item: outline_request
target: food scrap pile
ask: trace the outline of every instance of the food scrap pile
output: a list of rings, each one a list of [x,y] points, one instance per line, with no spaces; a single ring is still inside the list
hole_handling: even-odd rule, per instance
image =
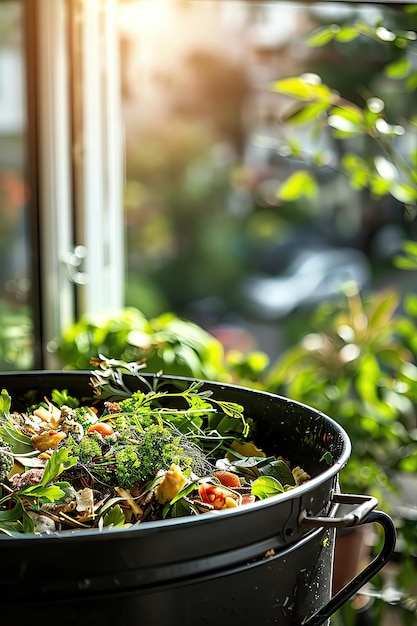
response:
[[[156,383],[144,382],[145,390],[132,392],[124,385],[123,372],[131,373],[133,365],[107,361],[101,364],[102,369],[94,373],[92,383],[95,393],[94,401],[87,403],[69,395],[67,390],[52,390],[50,397],[20,413],[11,411],[11,399],[6,389],[0,395],[0,534],[13,535],[17,533],[52,533],[63,530],[123,527],[143,522],[187,515],[194,515],[247,505],[293,488],[311,478],[301,467],[292,468],[287,460],[267,456],[253,444],[253,423],[245,419],[243,407],[234,403],[215,400],[208,391],[202,391],[202,382],[193,382],[184,390],[167,390]]]

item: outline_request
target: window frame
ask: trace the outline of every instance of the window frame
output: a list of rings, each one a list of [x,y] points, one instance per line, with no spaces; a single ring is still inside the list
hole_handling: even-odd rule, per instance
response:
[[[32,284],[31,305],[33,309],[34,369],[55,369],[59,364],[56,354],[57,340],[66,328],[81,316],[117,309],[123,305],[124,293],[123,215],[122,206],[123,163],[120,88],[115,88],[119,80],[116,9],[118,0],[78,0],[74,3],[63,0],[23,0],[24,19],[28,129],[27,177],[31,191],[29,211],[32,257]],[[80,24],[82,37],[79,51],[74,49],[74,33],[79,32]],[[75,107],[77,89],[82,103],[81,116]]]

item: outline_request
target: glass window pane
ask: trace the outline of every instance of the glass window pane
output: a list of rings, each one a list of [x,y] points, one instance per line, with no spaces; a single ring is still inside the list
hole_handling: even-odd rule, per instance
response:
[[[28,203],[30,194],[26,177],[27,157],[26,132],[25,59],[21,2],[0,2],[0,9],[0,370],[26,369],[32,367],[34,362],[33,329],[30,300],[32,280],[31,239],[29,231]]]
[[[268,353],[275,355],[293,336],[294,325],[305,332],[306,314],[316,303],[337,294],[348,277],[353,277],[359,286],[399,284],[391,258],[401,247],[403,239],[415,236],[415,221],[392,196],[374,193],[352,186],[337,165],[344,150],[371,159],[373,150],[361,135],[337,142],[329,132],[314,133],[314,123],[291,125],[285,121],[297,112],[297,103],[271,89],[274,81],[306,72],[321,75],[333,88],[355,103],[373,95],[385,98],[388,121],[414,117],[415,93],[399,96],[400,83],[385,75],[381,68],[400,57],[399,46],[383,46],[383,39],[364,36],[352,41],[346,28],[328,46],[310,46],[305,37],[321,25],[357,23],[374,25],[380,17],[385,25],[407,32],[410,18],[393,9],[376,5],[269,3],[151,0],[121,3],[120,31],[123,66],[124,119],[126,130],[126,170],[125,211],[127,246],[127,304],[136,306],[150,317],[167,309],[194,320],[218,334],[231,325],[250,330]],[[298,179],[299,197],[279,196],[280,184],[302,165],[299,154],[304,156],[304,176]],[[412,152],[416,144],[412,133],[407,135],[414,147],[398,138],[398,149]],[[317,179],[317,190],[309,178],[313,172]]]

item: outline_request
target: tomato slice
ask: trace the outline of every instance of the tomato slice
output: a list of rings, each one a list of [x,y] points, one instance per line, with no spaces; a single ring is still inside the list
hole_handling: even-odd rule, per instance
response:
[[[204,503],[209,504],[216,510],[227,508],[238,505],[238,497],[227,489],[219,486],[203,482],[199,486],[199,496]]]
[[[228,487],[233,488],[237,488],[241,487],[240,478],[235,474],[226,470],[219,470],[215,471],[213,475],[219,480],[222,485]]]
[[[87,432],[90,433],[98,433],[103,437],[108,436],[114,433],[114,429],[108,424],[104,422],[99,422],[94,424],[89,427]]]
[[[253,495],[249,494],[243,494],[241,498],[241,503],[242,505],[246,505],[255,503],[256,499],[257,498]]]

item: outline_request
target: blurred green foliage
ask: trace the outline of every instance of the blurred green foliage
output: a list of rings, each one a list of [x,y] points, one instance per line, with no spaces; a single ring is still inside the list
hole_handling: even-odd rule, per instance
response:
[[[415,472],[417,468],[417,366],[415,360],[417,349],[417,297],[409,296],[407,300],[410,314],[400,311],[400,297],[394,289],[369,294],[364,300],[351,285],[351,290],[340,301],[322,304],[314,313],[310,322],[313,329],[286,350],[272,364],[264,352],[254,351],[244,354],[235,349],[225,352],[221,342],[195,324],[168,312],[149,320],[140,310],[130,307],[111,315],[85,316],[65,331],[58,342],[57,355],[65,369],[92,369],[90,360],[100,355],[130,361],[145,360],[147,371],[229,382],[281,394],[309,405],[331,416],[344,427],[352,441],[353,451],[349,464],[341,473],[342,486],[346,491],[372,494],[388,506],[387,495],[394,486],[393,479],[397,471]]]
[[[388,102],[378,91],[378,83],[374,74],[371,85],[366,89],[357,87],[352,99],[347,98],[342,85],[340,90],[325,83],[322,76],[312,72],[275,81],[271,89],[295,101],[285,116],[286,123],[291,125],[309,125],[311,134],[316,141],[321,134],[328,133],[337,147],[338,161],[330,166],[345,173],[353,189],[360,191],[367,189],[373,199],[379,199],[389,194],[402,205],[413,212],[417,202],[417,148],[412,138],[417,138],[417,122],[412,95],[417,87],[417,74],[413,60],[417,49],[416,39],[417,13],[415,4],[404,8],[404,25],[390,26],[379,20],[373,25],[359,21],[347,25],[332,24],[319,27],[306,39],[311,47],[346,44],[355,45],[362,39],[370,40],[375,45],[387,48],[386,60],[376,73],[385,86],[391,81],[396,85],[391,89],[396,93],[395,105],[388,93]],[[302,194],[317,194],[319,189],[315,177],[315,172],[299,169],[283,182],[277,193],[281,199],[297,199]],[[287,146],[289,153],[298,158],[305,159],[316,167],[329,166],[326,156],[319,147],[312,155],[305,155],[301,145],[291,138]]]
[[[393,493],[398,487],[398,472],[406,472],[414,476],[417,468],[417,390],[416,343],[417,297],[412,293],[402,300],[399,292],[395,288],[361,298],[356,292],[346,293],[346,302],[339,305],[324,303],[312,318],[315,330],[289,349],[267,373],[266,387],[315,407],[332,416],[345,428],[352,441],[352,457],[340,476],[342,490],[370,493],[377,497],[383,509],[390,511]],[[287,148],[302,164],[276,191],[281,200],[318,196],[317,171],[322,167],[331,167],[345,174],[352,188],[359,193],[366,192],[369,204],[377,208],[382,198],[389,196],[399,203],[406,219],[415,216],[417,204],[417,119],[415,113],[415,96],[417,77],[414,59],[417,52],[417,5],[410,5],[403,10],[403,24],[378,21],[372,26],[359,21],[351,24],[326,24],[311,34],[309,44],[315,47],[332,46],[334,51],[347,44],[369,42],[383,47],[386,55],[371,84],[352,93],[344,87],[345,73],[341,71],[337,79],[327,85],[320,73],[289,77],[275,82],[272,89],[295,102],[286,117],[287,124],[310,126],[313,141],[325,133],[336,147],[337,161],[329,164],[326,154],[318,148],[312,155],[304,154],[302,145],[291,138]],[[402,624],[412,624],[415,620],[415,560],[417,556],[416,532],[410,534],[406,516],[401,521],[401,513],[398,528],[402,557],[397,574],[396,587],[398,591],[397,615]],[[406,241],[403,254],[396,259],[397,267],[413,270],[417,268],[417,247],[414,241]],[[373,624],[387,623],[388,604],[382,594],[369,617]],[[335,616],[334,623],[357,623],[356,614],[348,604]],[[385,100],[379,93],[377,75],[380,83],[393,85]],[[401,492],[398,501],[411,503],[411,495]]]
[[[114,313],[99,315],[86,315],[65,330],[57,342],[56,354],[64,369],[88,370],[94,368],[90,361],[92,357],[96,358],[100,355],[107,357],[121,359],[128,362],[146,360],[147,369],[152,372],[162,371],[167,374],[207,379],[218,379],[224,368],[223,363],[224,354],[222,344],[196,324],[182,319],[171,313],[167,312],[157,317],[149,319],[140,311],[131,306]]]
[[[315,331],[304,336],[301,341],[287,350],[272,366],[265,376],[265,387],[314,407],[333,417],[345,428],[352,442],[353,451],[349,465],[340,473],[342,488],[353,493],[370,493],[388,506],[387,493],[393,488],[395,473],[400,470],[416,472],[417,466],[417,369],[414,352],[409,346],[409,337],[413,337],[417,330],[413,320],[399,312],[400,298],[394,289],[378,292],[363,299],[353,288],[340,303],[324,303],[316,311],[312,319]]]
[[[16,305],[10,304],[5,300],[0,299],[0,371],[24,370],[33,368],[34,358],[34,336],[33,323],[27,307],[17,307]]]

